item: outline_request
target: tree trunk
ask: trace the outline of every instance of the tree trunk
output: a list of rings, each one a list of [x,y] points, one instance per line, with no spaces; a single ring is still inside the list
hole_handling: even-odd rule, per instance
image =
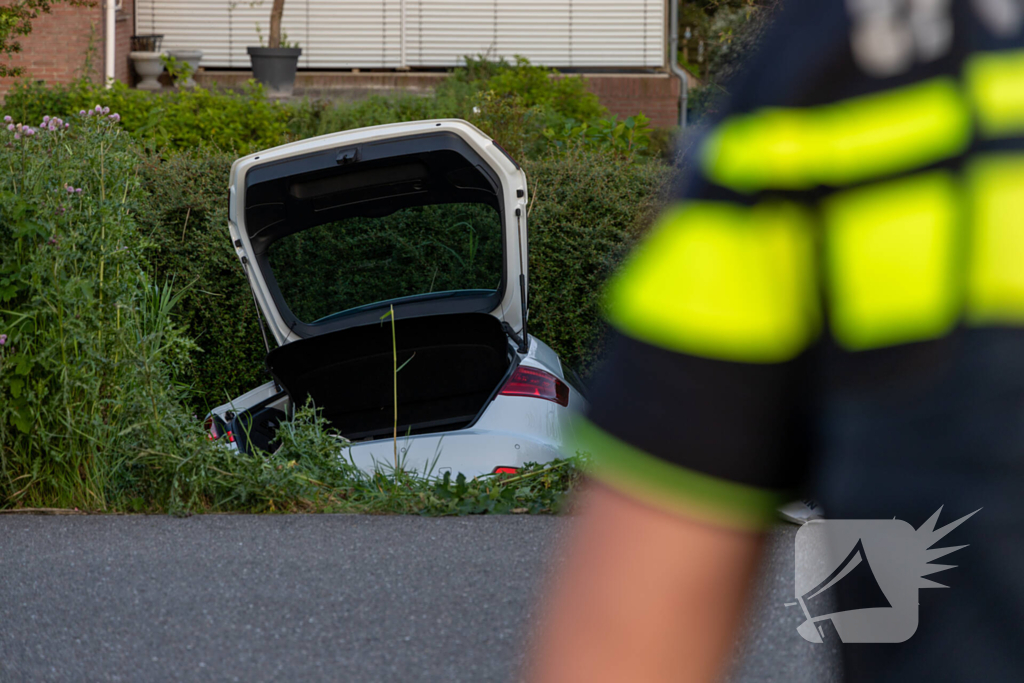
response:
[[[279,48],[281,41],[281,24],[285,0],[273,0],[270,19],[270,23],[268,43],[268,48]]]

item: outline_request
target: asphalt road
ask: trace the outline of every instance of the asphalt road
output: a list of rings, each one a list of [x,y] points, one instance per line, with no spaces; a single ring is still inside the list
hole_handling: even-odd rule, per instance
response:
[[[156,517],[49,517],[0,515],[0,681],[271,681],[510,681],[522,660],[526,634],[546,564],[572,519],[510,516],[445,519],[319,515]],[[794,527],[781,527],[774,534],[757,598],[731,681],[838,681],[836,652],[804,642],[795,631],[800,616],[782,603],[792,600]]]

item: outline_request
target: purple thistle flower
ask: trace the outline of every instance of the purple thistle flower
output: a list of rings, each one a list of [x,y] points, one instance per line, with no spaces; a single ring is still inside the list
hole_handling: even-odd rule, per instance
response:
[[[101,112],[104,116],[105,115],[109,114],[110,110],[108,106],[107,108],[106,106],[102,108]]]
[[[64,184],[64,188],[69,194],[74,193],[75,189],[74,187],[69,184]]]
[[[48,243],[52,245],[57,245],[58,241],[57,242],[57,238],[54,234],[48,241]]]
[[[25,134],[30,136],[35,134],[36,130],[30,127],[26,126],[23,131]]]
[[[85,110],[80,110],[79,112],[79,116],[84,117],[88,114],[87,113]]]
[[[12,123],[13,120],[11,116],[9,115],[5,115],[3,118],[4,122],[8,123]]]
[[[2,346],[6,344],[8,337],[6,334],[0,334],[0,346]]]
[[[48,115],[44,115],[41,126],[42,125],[46,125],[50,120],[52,118]]]
[[[83,192],[82,188],[75,188],[75,193],[80,194]]]
[[[115,123],[119,122],[121,117],[118,113],[113,113],[115,114],[111,114],[108,118]]]
[[[13,136],[15,140],[19,140],[21,138],[21,134],[17,132]]]
[[[101,105],[97,104],[94,109],[95,113],[100,114],[102,114],[102,109]]]
[[[13,123],[9,123],[11,124],[8,124],[7,129],[9,131],[14,131],[16,127],[15,126]]]

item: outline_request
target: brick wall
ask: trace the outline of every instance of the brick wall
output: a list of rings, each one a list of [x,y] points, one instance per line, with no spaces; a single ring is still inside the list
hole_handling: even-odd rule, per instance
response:
[[[641,112],[651,119],[651,125],[657,127],[670,127],[678,124],[680,84],[676,77],[665,74],[587,74],[588,90],[598,96],[601,103],[609,109],[610,113],[618,115],[622,118]]]
[[[72,7],[65,5],[54,5],[51,14],[43,14],[34,22],[32,34],[20,38],[22,52],[13,56],[8,64],[25,68],[24,77],[49,83],[68,83],[83,74],[98,80],[102,79],[104,51],[103,0],[98,0],[94,7]],[[134,32],[133,10],[135,0],[123,0],[123,7],[118,13],[116,29],[116,58],[115,71],[117,79],[126,81],[130,79],[129,53],[131,36]],[[15,79],[0,79],[0,98],[6,93]],[[91,57],[91,69],[86,73],[87,60]]]
[[[135,0],[122,0],[122,9],[117,12],[115,47],[115,79],[121,81],[134,84],[133,75],[129,54],[131,50],[131,37],[134,33],[134,10]]]

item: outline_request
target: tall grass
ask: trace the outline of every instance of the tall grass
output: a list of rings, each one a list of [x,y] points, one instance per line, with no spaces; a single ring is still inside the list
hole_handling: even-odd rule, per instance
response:
[[[133,485],[129,460],[140,451],[180,452],[200,439],[181,406],[181,391],[172,381],[174,370],[185,364],[192,346],[169,316],[176,299],[168,287],[153,287],[142,272],[140,254],[145,245],[131,216],[137,181],[133,143],[119,128],[114,114],[94,111],[68,122],[48,119],[41,125],[0,130],[0,217],[0,331],[6,337],[0,353],[0,506],[42,505],[108,509]]]

